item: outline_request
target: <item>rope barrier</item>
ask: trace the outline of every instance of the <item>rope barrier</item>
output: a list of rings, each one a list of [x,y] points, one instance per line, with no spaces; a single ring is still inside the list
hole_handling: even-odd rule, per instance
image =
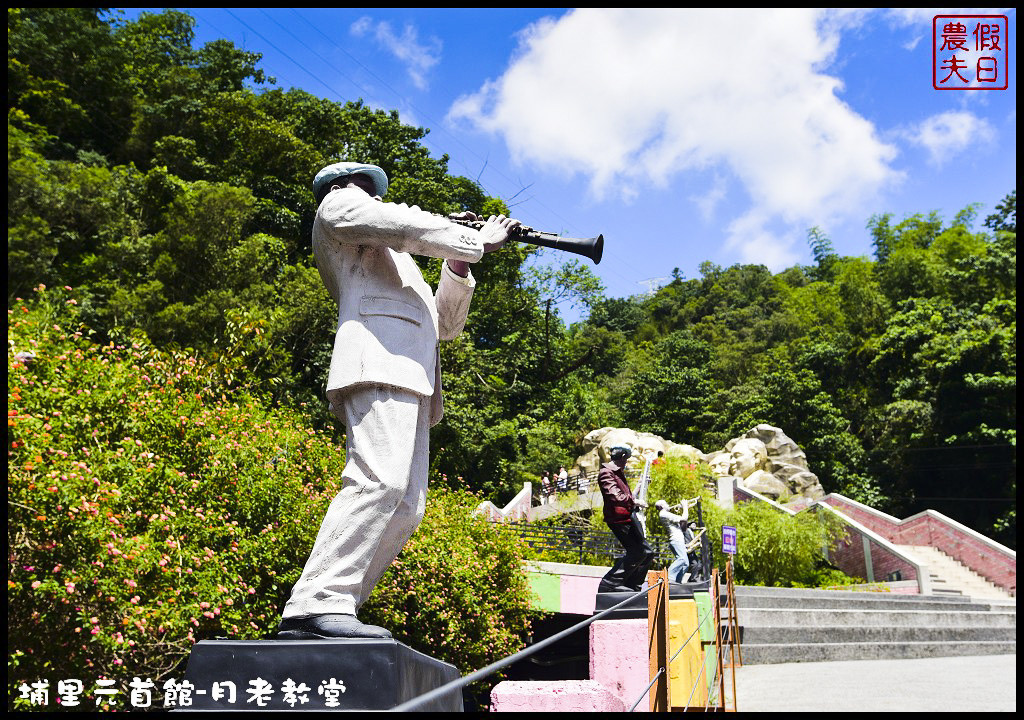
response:
[[[688,710],[694,694],[701,683],[701,680],[704,674],[705,664],[702,660],[698,674],[697,679],[691,691],[690,695],[685,706]]]
[[[701,680],[705,672],[706,663],[702,661],[696,682],[691,690],[684,712],[688,710],[694,694],[701,683]],[[709,691],[705,699],[704,708],[705,712],[710,707],[711,693],[710,689],[718,675],[718,664],[716,661],[714,669],[714,674],[711,678],[711,683],[709,686]],[[706,618],[710,612],[710,610],[703,616]],[[715,647],[716,657],[719,650]],[[700,624],[703,620],[703,619],[698,622],[698,630]],[[691,638],[694,636],[691,633]],[[678,656],[678,650],[676,654]],[[684,648],[686,643],[684,643]]]
[[[697,627],[694,631],[682,644],[673,656],[669,660],[667,664],[670,667],[672,663],[689,643],[698,632],[701,624],[712,613],[710,608],[705,613],[703,617],[698,620]],[[666,668],[660,668],[651,681],[634,704],[630,708],[629,712],[634,711],[657,681],[660,676],[666,672]],[[696,684],[691,692],[691,698],[697,686]],[[698,675],[698,686],[700,680]],[[701,670],[703,673],[703,663]]]
[[[556,642],[589,625],[610,613],[647,594],[661,585],[663,581],[659,580],[656,584],[638,592],[615,605],[573,626],[510,656],[489,665],[471,674],[450,682],[436,689],[400,704],[391,709],[392,712],[407,712],[440,698],[450,692],[482,679],[495,672]]]
[[[434,690],[400,704],[391,709],[392,712],[404,712],[412,710],[441,697],[454,690],[459,689],[484,678],[497,671],[554,643],[593,623],[612,612],[649,593],[664,583],[660,579],[656,584],[638,592],[615,605],[559,633],[468,675],[448,683]],[[703,623],[711,614],[712,610],[710,607],[698,621],[697,626],[667,662],[668,667],[698,634]],[[634,711],[662,675],[666,673],[665,667],[659,669],[635,703],[631,707],[629,712]],[[691,690],[685,710],[689,708],[695,693],[705,675],[706,664],[703,660],[695,683]],[[709,707],[711,694],[710,689],[704,704],[704,710]],[[714,676],[717,677],[717,663]]]
[[[671,667],[671,664],[686,647],[693,638],[699,631],[701,625],[705,619],[707,619],[711,612],[710,608],[705,613],[703,617],[698,619],[697,627],[694,631],[682,644],[669,661],[668,665]],[[700,683],[700,676],[703,672],[704,666],[702,661],[701,667],[701,671],[698,675],[697,682],[691,690],[690,699],[692,699],[693,694]],[[689,706],[689,700],[688,698],[687,709]]]
[[[712,694],[711,689],[713,687],[718,676],[718,663],[716,662],[714,666],[714,673],[710,679],[709,686],[709,690],[707,694],[704,706],[704,710],[707,711],[710,706]],[[716,647],[716,655],[718,651]],[[702,668],[703,671],[703,665]],[[723,704],[724,707],[724,701]]]
[[[657,681],[660,676],[665,673],[665,668],[660,668],[650,683],[645,689],[638,700],[631,706],[628,712],[633,712]]]
[[[691,640],[699,631],[701,623],[708,617],[711,612],[710,608],[701,619],[698,620],[697,628],[694,631],[683,643],[672,657],[669,662],[670,665]]]
[[[714,687],[716,681],[718,677],[718,663],[716,662],[714,666],[714,672],[710,680],[709,684],[709,688]],[[705,710],[707,710],[710,706],[712,694],[710,688],[705,703]],[[724,698],[719,698],[723,705],[724,707]],[[716,651],[717,654],[717,648]]]

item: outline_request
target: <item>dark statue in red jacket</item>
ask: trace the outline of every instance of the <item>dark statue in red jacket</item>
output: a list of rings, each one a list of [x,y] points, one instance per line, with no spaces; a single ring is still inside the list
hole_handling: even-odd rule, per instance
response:
[[[597,592],[639,591],[654,557],[654,553],[647,541],[636,511],[644,507],[634,497],[624,473],[625,464],[633,452],[626,446],[616,446],[610,450],[610,461],[601,466],[598,476],[598,482],[604,501],[604,520],[627,552],[618,558],[609,572],[602,579]]]

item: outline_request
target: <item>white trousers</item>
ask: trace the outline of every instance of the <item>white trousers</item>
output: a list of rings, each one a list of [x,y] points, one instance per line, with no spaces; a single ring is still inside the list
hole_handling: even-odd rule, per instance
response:
[[[430,398],[390,386],[358,386],[344,395],[341,418],[347,426],[346,455],[342,488],[329,506],[308,560],[282,613],[282,618],[298,618],[331,613],[355,614],[420,523],[425,509],[429,460],[429,422]]]

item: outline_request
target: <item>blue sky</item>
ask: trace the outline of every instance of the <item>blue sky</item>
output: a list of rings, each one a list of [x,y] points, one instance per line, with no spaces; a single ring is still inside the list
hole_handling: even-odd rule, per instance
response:
[[[449,154],[449,172],[477,179],[489,194],[503,197],[527,226],[577,237],[606,236],[604,260],[593,269],[612,298],[636,295],[667,281],[675,267],[686,277],[698,277],[700,263],[761,263],[776,271],[811,260],[806,240],[808,228],[819,225],[842,255],[871,255],[866,223],[874,213],[891,213],[897,221],[911,214],[936,211],[947,221],[969,203],[981,203],[977,225],[1016,184],[1016,16],[1014,10],[806,10],[466,9],[316,9],[182,8],[196,18],[196,44],[223,37],[264,56],[260,66],[284,88],[293,86],[336,101],[363,99],[368,106],[399,110],[404,122],[431,129],[425,143],[433,155]],[[932,17],[937,14],[1005,14],[1010,35],[1006,90],[935,90],[932,85]]]

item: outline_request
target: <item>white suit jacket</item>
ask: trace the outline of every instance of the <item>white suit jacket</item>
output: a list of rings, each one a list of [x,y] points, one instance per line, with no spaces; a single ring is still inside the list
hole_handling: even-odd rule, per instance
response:
[[[340,417],[342,390],[358,384],[389,384],[431,398],[430,425],[436,424],[443,414],[438,339],[454,339],[464,327],[475,283],[471,275],[461,279],[444,264],[436,296],[424,280],[412,254],[474,262],[483,256],[483,240],[478,232],[411,206],[380,202],[355,187],[330,192],[319,207],[312,231],[312,244],[318,271],[330,294],[338,302],[338,321],[326,393],[333,413]]]

